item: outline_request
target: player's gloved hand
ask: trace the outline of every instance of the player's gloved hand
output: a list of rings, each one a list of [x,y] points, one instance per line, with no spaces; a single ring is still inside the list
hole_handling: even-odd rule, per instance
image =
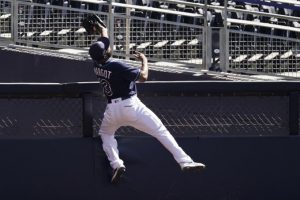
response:
[[[97,33],[101,33],[101,29],[106,28],[106,26],[104,22],[100,19],[100,17],[94,14],[93,15],[89,15],[85,18],[83,19],[81,23],[82,27],[84,27],[88,35],[96,34]]]

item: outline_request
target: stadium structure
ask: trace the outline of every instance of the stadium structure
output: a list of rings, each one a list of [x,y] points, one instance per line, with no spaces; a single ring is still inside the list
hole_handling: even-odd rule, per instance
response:
[[[182,199],[193,200],[248,200],[299,200],[300,139],[299,95],[300,89],[300,1],[291,0],[66,0],[0,0],[0,166],[0,199],[61,200],[78,200],[93,199],[113,200],[117,199],[172,200]],[[120,59],[134,66],[140,67],[132,55],[135,50],[145,53],[149,59],[150,75],[148,83],[138,83],[140,99],[155,112],[186,151],[194,158],[207,164],[207,169],[202,173],[182,173],[167,151],[154,139],[131,127],[121,127],[116,134],[121,154],[128,169],[119,186],[109,183],[110,173],[109,165],[101,146],[101,141],[97,133],[105,110],[106,102],[91,66],[91,60],[88,54],[89,45],[97,39],[98,35],[87,35],[80,21],[90,14],[97,14],[107,24],[115,59]]]
[[[2,43],[6,42],[12,45],[6,47],[7,50],[34,51],[34,49],[20,47],[34,47],[36,52],[46,54],[63,56],[74,55],[80,59],[88,59],[86,50],[92,41],[96,40],[97,36],[89,36],[85,34],[85,30],[81,26],[81,20],[88,14],[97,13],[108,25],[112,40],[115,55],[119,58],[130,60],[133,51],[138,50],[147,54],[153,64],[158,70],[179,71],[190,71],[197,75],[211,71],[239,74],[248,74],[258,77],[271,76],[276,79],[281,78],[298,78],[299,68],[298,62],[299,54],[299,1],[258,1],[254,0],[246,1],[214,1],[206,0],[180,1],[155,1],[151,0],[123,1],[79,1],[75,0],[65,1],[56,1],[2,1],[0,23],[1,23],[0,36]],[[56,50],[47,53],[47,49]]]

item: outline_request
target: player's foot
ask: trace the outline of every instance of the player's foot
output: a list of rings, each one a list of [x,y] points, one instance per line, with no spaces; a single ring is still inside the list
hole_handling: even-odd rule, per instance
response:
[[[120,181],[120,179],[124,173],[125,173],[126,169],[124,166],[120,166],[122,167],[119,167],[113,170],[113,174],[111,179],[111,183],[116,184]]]
[[[181,170],[185,172],[186,171],[201,171],[201,170],[205,169],[206,166],[204,164],[195,162],[183,162],[185,163],[180,163]]]

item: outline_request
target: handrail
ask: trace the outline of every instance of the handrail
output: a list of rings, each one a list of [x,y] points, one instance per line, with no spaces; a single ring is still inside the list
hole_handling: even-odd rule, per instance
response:
[[[282,4],[289,4],[296,5],[300,5],[300,2],[299,1],[291,0],[269,0],[267,1],[274,2]],[[244,2],[249,2],[250,3],[254,1],[249,0],[251,1],[247,0],[249,1],[245,0],[241,0]],[[264,3],[264,0],[263,1]]]
[[[291,27],[289,26],[285,26],[274,24],[265,23],[256,21],[241,20],[237,19],[229,18],[228,17],[227,22],[240,24],[247,25],[259,26],[263,27],[274,28],[284,30],[292,31],[296,32],[300,32],[300,29],[298,28]]]
[[[226,92],[237,92],[241,93],[246,92],[272,92],[276,93],[287,92],[300,92],[300,81],[288,81],[284,82],[272,81],[245,81],[241,82],[221,81],[149,81],[145,83],[138,83],[140,93],[163,93],[167,94],[178,93],[211,93],[215,92],[219,93]],[[2,96],[15,94],[18,95],[26,94],[35,95],[55,94],[78,95],[90,93],[96,94],[100,94],[101,88],[98,82],[74,82],[72,83],[0,83],[0,95]]]
[[[127,8],[141,9],[146,11],[159,12],[165,13],[168,14],[176,14],[184,16],[193,17],[202,17],[204,16],[196,13],[190,13],[177,11],[175,12],[171,10],[164,9],[158,8],[149,7],[134,5],[125,4],[121,3],[112,3],[113,6],[119,6]]]

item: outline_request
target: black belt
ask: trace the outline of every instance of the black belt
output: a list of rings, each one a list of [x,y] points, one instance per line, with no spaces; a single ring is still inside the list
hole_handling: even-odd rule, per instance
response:
[[[122,97],[110,99],[107,99],[108,104],[109,103],[112,103],[114,101],[120,100],[121,101],[131,98],[133,96],[125,96],[127,97]],[[116,103],[117,102],[115,102],[115,103]]]

